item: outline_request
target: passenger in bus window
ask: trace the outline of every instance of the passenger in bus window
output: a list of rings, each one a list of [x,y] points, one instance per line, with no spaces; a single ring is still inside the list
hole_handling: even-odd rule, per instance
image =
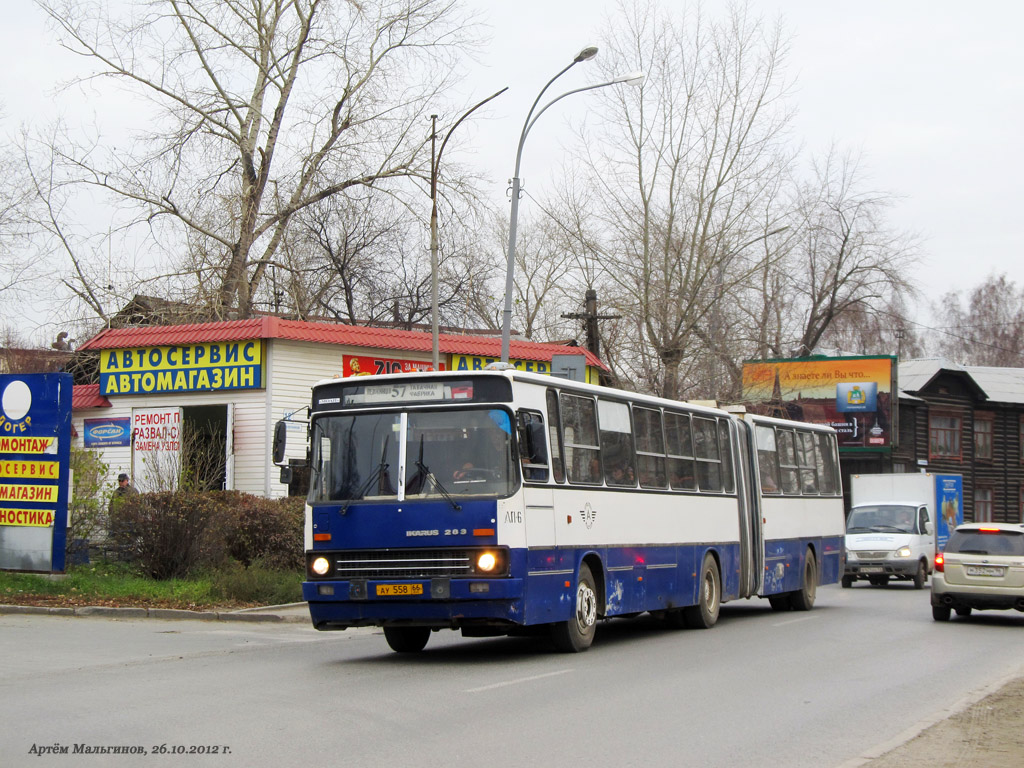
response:
[[[617,464],[612,470],[608,479],[609,485],[624,486],[630,486],[635,485],[634,473],[632,467]]]

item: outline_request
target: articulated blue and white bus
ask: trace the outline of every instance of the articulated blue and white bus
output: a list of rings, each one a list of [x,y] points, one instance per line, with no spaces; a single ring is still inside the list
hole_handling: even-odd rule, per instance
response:
[[[756,596],[768,598],[776,610],[810,610],[818,585],[838,582],[843,572],[844,518],[835,434],[830,428],[715,409],[511,370],[401,374],[326,380],[314,386],[309,426],[311,469],[305,521],[306,577],[302,590],[317,630],[379,625],[395,652],[419,652],[434,631],[449,627],[469,636],[507,635],[546,624],[558,649],[575,653],[591,646],[599,620],[652,612],[676,626],[707,628],[716,624],[721,602]]]

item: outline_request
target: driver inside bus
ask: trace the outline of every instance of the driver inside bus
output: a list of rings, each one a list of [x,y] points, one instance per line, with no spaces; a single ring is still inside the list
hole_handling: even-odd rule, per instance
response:
[[[471,443],[473,460],[468,460],[453,471],[453,480],[466,482],[472,479],[500,478],[501,474],[500,468],[505,465],[510,443],[511,425],[508,414],[500,410],[493,410],[488,412],[489,419],[484,421],[473,433],[478,437]]]

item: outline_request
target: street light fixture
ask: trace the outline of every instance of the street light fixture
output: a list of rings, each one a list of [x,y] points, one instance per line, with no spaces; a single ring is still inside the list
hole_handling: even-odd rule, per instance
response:
[[[436,128],[437,115],[431,115],[432,125],[431,145],[432,153],[430,194],[432,202],[430,226],[431,244],[431,311],[432,343],[432,366],[434,371],[439,370],[438,285],[438,243],[437,220],[437,184],[441,155],[454,130],[474,111],[506,91],[509,87],[505,87],[477,104],[467,111],[451,126],[435,156],[434,149],[437,135]]]
[[[538,104],[550,85],[562,75],[576,64],[590,59],[597,55],[598,49],[592,46],[583,49],[569,64],[548,81],[535,100],[526,118],[517,149],[514,175],[512,179],[510,226],[502,330],[501,360],[504,364],[509,362],[512,306],[512,297],[514,285],[514,264],[520,188],[520,168],[523,149],[528,133],[539,118],[548,108],[565,97],[585,91],[622,83],[638,85],[644,80],[643,72],[635,72],[616,77],[610,81],[575,89],[562,94],[549,102],[534,114]]]

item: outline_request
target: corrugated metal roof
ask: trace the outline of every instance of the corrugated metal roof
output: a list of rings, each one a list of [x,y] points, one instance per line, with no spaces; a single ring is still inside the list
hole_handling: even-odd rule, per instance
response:
[[[72,390],[72,410],[91,408],[107,408],[112,407],[110,401],[104,396],[100,394],[100,384],[86,384],[84,385],[73,385]]]
[[[1024,368],[1004,368],[960,365],[941,358],[929,358],[901,361],[898,370],[900,389],[909,392],[920,392],[942,371],[958,373],[965,377],[975,386],[982,396],[991,401],[1005,403],[1024,404]]]
[[[280,339],[424,353],[432,352],[432,335],[427,332],[281,319],[274,316],[253,319],[172,326],[152,326],[106,329],[80,346],[81,350],[122,349],[155,346],[167,346],[254,339]],[[439,353],[491,357],[500,360],[501,340],[497,337],[450,334],[439,334]],[[513,339],[510,343],[510,357],[514,359],[551,361],[553,354],[585,354],[588,365],[608,369],[597,357],[583,348]]]

